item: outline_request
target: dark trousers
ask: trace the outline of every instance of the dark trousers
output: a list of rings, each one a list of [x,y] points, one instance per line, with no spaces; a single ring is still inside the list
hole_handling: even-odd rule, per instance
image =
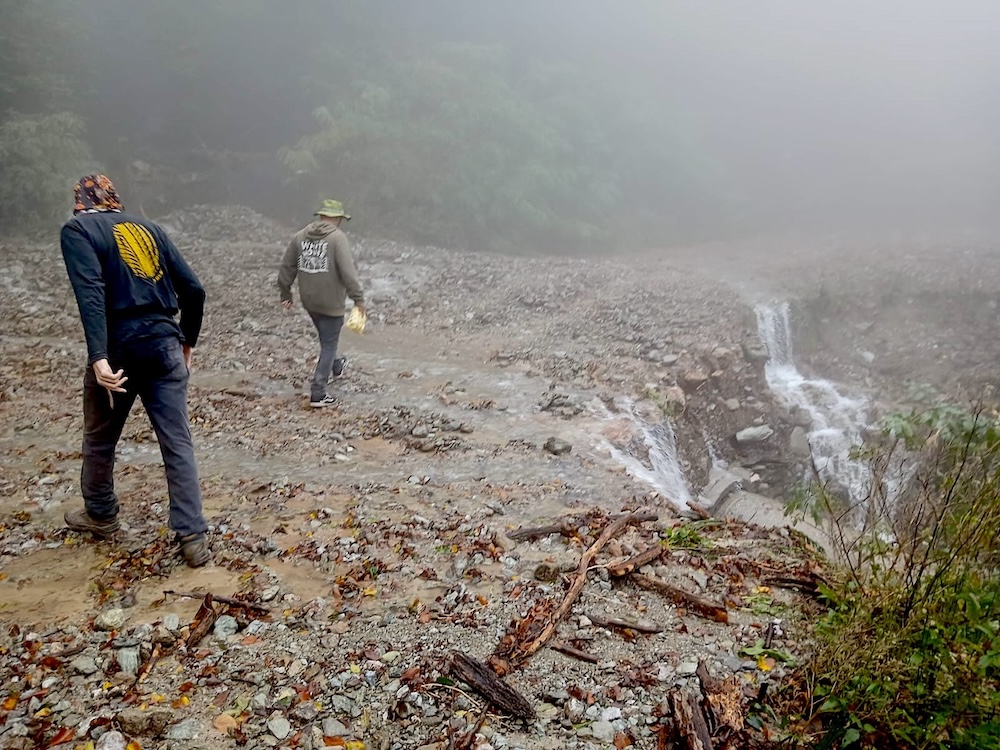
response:
[[[327,395],[326,388],[332,373],[334,362],[336,358],[340,335],[344,322],[344,316],[331,316],[310,312],[311,317],[316,327],[320,342],[320,353],[311,385],[310,400],[315,401],[321,400]]]
[[[202,500],[187,412],[187,387],[189,374],[183,359],[182,345],[178,339],[172,337],[155,339],[108,360],[113,370],[123,369],[128,381],[123,385],[127,392],[114,394],[112,407],[106,389],[99,385],[91,366],[87,368],[84,381],[84,430],[81,487],[87,511],[95,519],[108,519],[118,514],[119,504],[114,489],[113,473],[116,447],[127,418],[137,396],[141,399],[156,434],[165,468],[170,505],[169,527],[180,536],[206,532],[207,526],[202,514]]]

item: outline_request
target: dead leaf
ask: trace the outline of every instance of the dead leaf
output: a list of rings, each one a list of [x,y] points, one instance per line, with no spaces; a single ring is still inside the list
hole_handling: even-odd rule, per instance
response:
[[[345,740],[341,737],[336,737],[324,736],[324,745],[328,747],[335,747],[346,748],[347,744]]]
[[[260,637],[253,635],[244,637],[240,642],[242,646],[247,646],[256,644],[260,642]]]
[[[46,747],[49,748],[72,741],[75,736],[75,728],[63,727],[59,729],[59,730]]]
[[[624,733],[620,732],[614,736],[614,746],[619,750],[630,746],[633,744],[631,738]]]
[[[225,705],[228,700],[231,690],[225,690],[221,692],[213,699],[212,704],[213,706],[218,707]]]
[[[227,713],[223,713],[213,718],[213,727],[220,732],[224,734],[229,734],[230,732],[238,727],[238,723],[234,716]]]
[[[126,750],[142,750],[142,746],[139,742],[135,740],[131,740],[126,746]]]
[[[19,693],[13,693],[7,697],[0,706],[4,711],[9,711],[13,710],[16,706],[19,700]]]

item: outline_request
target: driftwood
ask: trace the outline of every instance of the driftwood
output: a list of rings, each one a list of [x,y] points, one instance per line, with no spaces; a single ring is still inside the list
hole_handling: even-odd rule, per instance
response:
[[[609,541],[629,525],[657,518],[656,514],[645,514],[629,513],[618,518],[607,525],[597,540],[581,555],[578,567],[563,601],[551,616],[545,617],[546,622],[530,640],[524,643],[523,636],[536,631],[541,618],[531,613],[515,627],[513,632],[504,637],[488,661],[498,675],[507,674],[511,669],[521,664],[546,643],[554,634],[560,622],[570,610],[585,585],[589,568],[597,555]]]
[[[600,661],[598,657],[558,641],[552,641],[549,646],[552,649],[559,652],[586,662],[595,664]]]
[[[264,605],[226,596],[212,594],[213,601],[231,606],[242,607],[260,612],[269,613],[272,611],[269,607]],[[203,599],[206,594],[193,592],[185,592],[169,590],[164,590],[163,594],[176,596],[184,598]]]
[[[639,574],[633,574],[632,579],[641,587],[656,591],[665,595],[677,604],[715,621],[723,623],[728,623],[728,614],[725,606],[689,592],[681,588],[656,577]]]
[[[594,624],[600,627],[611,629],[625,629],[640,633],[655,634],[662,632],[663,628],[655,625],[638,623],[612,618],[605,618],[595,615],[587,615],[587,618]]]
[[[513,541],[530,540],[557,533],[569,537],[574,536],[578,527],[587,521],[578,517],[568,517],[560,523],[546,526],[523,528],[507,532],[506,536]],[[654,513],[645,513],[637,514],[632,513],[612,516],[610,520],[615,521],[630,516],[638,516],[636,523],[646,521],[655,521],[659,517]]]
[[[678,690],[671,693],[669,697],[669,703],[672,710],[676,736],[681,740],[684,750],[713,750],[714,746],[709,729],[696,697],[692,694]]]
[[[456,652],[451,655],[450,671],[454,676],[467,684],[477,693],[498,709],[516,718],[525,719],[534,718],[535,712],[531,703],[507,684],[487,665],[462,653]]]
[[[608,567],[608,572],[611,577],[621,577],[630,574],[636,570],[657,560],[662,556],[666,548],[657,544],[630,558],[621,562]]]
[[[200,607],[186,634],[181,640],[178,646],[194,647],[207,635],[214,625],[217,618],[217,614],[213,606],[213,598],[211,593],[205,595]]]

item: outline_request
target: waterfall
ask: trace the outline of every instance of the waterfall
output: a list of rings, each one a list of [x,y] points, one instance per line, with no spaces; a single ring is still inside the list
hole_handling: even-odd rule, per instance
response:
[[[617,398],[614,402],[612,411],[601,405],[602,416],[611,422],[603,432],[603,446],[617,463],[624,467],[627,473],[635,479],[648,485],[679,509],[686,509],[693,497],[679,457],[673,422],[668,418],[660,414],[655,406],[637,404],[628,398]]]
[[[862,431],[868,423],[869,403],[866,398],[849,396],[833,383],[824,379],[807,378],[799,372],[794,363],[789,306],[787,302],[756,306],[755,310],[757,319],[759,336],[769,355],[765,368],[765,378],[770,389],[789,407],[798,407],[810,416],[812,425],[808,437],[812,457],[822,479],[843,486],[854,501],[861,501],[867,497],[870,487],[869,471],[866,462],[852,459],[853,449],[862,443]]]

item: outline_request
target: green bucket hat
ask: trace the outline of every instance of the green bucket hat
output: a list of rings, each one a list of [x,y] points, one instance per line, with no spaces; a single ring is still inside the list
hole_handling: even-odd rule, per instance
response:
[[[331,199],[323,200],[321,207],[313,215],[335,218],[341,217],[349,221],[351,216],[344,212],[344,208],[342,202]]]

